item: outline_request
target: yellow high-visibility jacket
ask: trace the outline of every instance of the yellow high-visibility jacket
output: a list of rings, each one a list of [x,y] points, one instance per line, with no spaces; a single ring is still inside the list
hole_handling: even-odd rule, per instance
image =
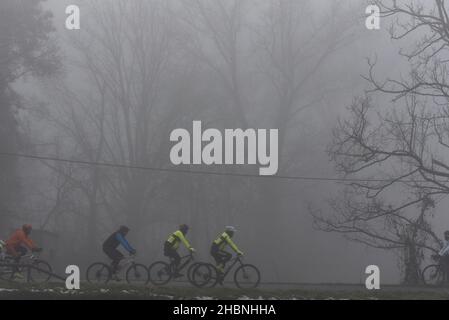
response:
[[[230,236],[225,232],[223,232],[217,239],[212,242],[217,245],[219,249],[220,250],[224,250],[224,249],[228,244],[236,253],[241,254],[243,254],[232,240]]]
[[[177,250],[179,247],[181,241],[189,251],[192,248],[190,244],[185,237],[183,233],[179,230],[177,230],[177,231],[171,234],[167,240],[167,242],[171,244],[174,249]]]

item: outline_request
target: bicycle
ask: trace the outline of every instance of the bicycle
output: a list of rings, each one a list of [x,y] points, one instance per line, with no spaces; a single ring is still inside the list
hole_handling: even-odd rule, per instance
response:
[[[10,255],[5,255],[0,261],[0,279],[9,281],[13,281],[18,278],[22,275],[25,270],[27,271],[27,281],[35,283],[45,283],[49,281],[51,277],[52,269],[51,265],[47,262],[45,260],[39,259],[39,253],[28,253],[20,258],[20,262],[18,263],[16,262],[14,257]]]
[[[128,256],[130,257],[122,259],[117,270],[116,275],[127,267],[125,274],[125,278],[128,284],[146,284],[148,281],[148,270],[145,265],[141,264],[135,262],[135,255]],[[88,268],[86,272],[86,278],[89,283],[94,284],[107,284],[114,276],[111,265],[101,262],[96,262],[91,264]]]
[[[449,266],[443,262],[439,255],[432,255],[432,260],[438,263],[429,265],[423,269],[422,274],[422,279],[425,285],[431,285],[440,286],[446,284],[448,281],[448,274]]]
[[[190,265],[187,270],[187,278],[192,284],[192,272],[197,265],[202,263],[200,262],[191,263],[194,261],[194,257],[192,253],[190,253],[181,257],[181,263],[177,269],[173,259],[168,263],[164,261],[157,261],[151,264],[148,269],[149,273],[149,280],[153,285],[160,286],[164,285],[174,278],[177,278],[176,274],[185,269],[189,265]]]
[[[192,273],[192,281],[196,287],[215,287],[218,283],[222,284],[227,275],[228,275],[236,264],[240,264],[234,272],[234,282],[239,289],[252,289],[258,287],[261,278],[260,273],[257,267],[251,264],[247,264],[243,263],[241,255],[237,255],[235,258],[231,259],[229,267],[222,273],[212,264],[206,264],[198,265]],[[202,268],[202,270],[198,269]]]

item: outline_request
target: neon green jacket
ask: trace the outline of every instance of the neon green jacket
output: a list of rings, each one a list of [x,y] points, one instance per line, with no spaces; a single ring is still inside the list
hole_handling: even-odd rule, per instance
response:
[[[241,254],[243,254],[232,240],[230,236],[225,232],[223,232],[213,243],[217,245],[219,249],[220,250],[224,250],[224,249],[228,244],[236,253]]]
[[[185,247],[190,250],[192,249],[192,247],[185,237],[183,233],[179,230],[171,234],[167,240],[167,242],[169,242],[176,251],[179,247],[181,241],[185,246]]]

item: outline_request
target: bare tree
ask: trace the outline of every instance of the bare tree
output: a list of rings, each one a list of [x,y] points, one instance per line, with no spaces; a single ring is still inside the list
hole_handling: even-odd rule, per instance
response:
[[[169,21],[164,1],[86,1],[90,16],[86,16],[85,27],[89,32],[69,38],[74,50],[75,63],[69,66],[75,77],[74,83],[69,79],[60,83],[52,83],[54,100],[44,115],[48,124],[53,125],[59,138],[57,147],[68,157],[93,163],[116,163],[142,167],[147,166],[162,167],[167,164],[164,157],[167,148],[166,139],[169,122],[176,119],[178,110],[164,107],[161,96],[170,92],[163,85],[170,77],[175,53],[176,35]],[[70,201],[76,199],[77,209],[84,216],[83,225],[87,236],[83,238],[88,249],[100,240],[98,235],[120,224],[128,224],[134,229],[136,238],[140,236],[147,223],[159,219],[160,212],[149,213],[150,205],[155,202],[167,180],[129,168],[105,168],[100,165],[58,165],[46,162],[47,166],[58,176],[68,181],[67,189],[76,190],[62,207],[69,206]]]
[[[141,166],[162,163],[156,142],[160,135],[157,130],[161,128],[157,123],[156,116],[164,74],[170,74],[166,67],[172,56],[174,39],[162,1],[116,1],[106,4],[93,1],[91,7],[97,18],[93,25],[88,39],[83,39],[78,42],[78,47],[83,55],[84,66],[94,81],[93,83],[100,94],[104,90],[107,109],[97,116],[106,120],[97,126],[104,138],[101,142],[104,149],[103,159],[117,163],[124,163]],[[109,196],[113,198],[108,202],[114,209],[113,203],[119,204],[117,211],[125,212],[129,224],[139,229],[147,207],[151,190],[151,181],[149,175],[142,175],[140,171],[123,169],[110,172],[105,178]],[[99,44],[92,46],[92,40]]]
[[[264,3],[248,1],[196,1],[185,1],[183,21],[195,32],[191,32],[191,54],[203,65],[207,66],[221,82],[224,91],[229,98],[229,107],[213,118],[216,122],[245,127],[264,125],[279,129],[279,150],[282,162],[280,166],[283,173],[295,166],[298,148],[287,148],[285,141],[291,138],[292,144],[298,147],[296,126],[304,111],[317,105],[325,91],[322,83],[314,83],[327,60],[343,46],[353,40],[350,21],[342,19],[343,10],[340,2],[336,3],[324,14],[315,20],[316,12],[313,8],[313,1],[269,1]],[[280,214],[281,206],[281,185],[270,179],[265,181],[251,181],[244,190],[246,198],[255,204],[245,217],[240,214],[239,225],[253,225],[253,221],[258,221],[252,241],[256,242],[253,249],[258,257],[266,257],[263,263],[276,271],[276,256],[281,250],[273,247],[272,239],[280,237],[283,218]],[[244,204],[233,199],[229,187],[224,193],[229,202],[227,206],[230,212],[243,212]],[[273,253],[270,257],[265,254],[267,250]],[[257,237],[264,233],[263,240]],[[267,116],[259,116],[258,111]],[[321,88],[312,89],[320,84]]]
[[[51,19],[51,13],[45,10],[43,6],[43,1],[17,1],[5,0],[0,3],[0,147],[3,152],[13,153],[24,148],[27,137],[23,136],[19,130],[20,124],[16,114],[23,106],[23,99],[14,88],[14,84],[26,76],[41,77],[53,76],[59,69],[60,65],[57,48],[50,36],[54,30]],[[2,229],[11,224],[13,204],[17,208],[20,192],[21,178],[18,169],[19,163],[18,158],[2,156],[0,160],[0,223]]]
[[[414,272],[408,269],[419,260],[419,248],[435,251],[442,243],[432,231],[430,217],[427,213],[431,203],[436,202],[448,193],[449,166],[444,162],[448,151],[448,100],[446,75],[448,38],[447,7],[444,1],[436,0],[431,5],[416,1],[407,4],[378,0],[378,4],[384,17],[394,18],[390,30],[391,38],[398,41],[410,37],[413,44],[410,50],[401,50],[399,54],[410,62],[409,78],[378,80],[375,74],[376,61],[369,60],[369,73],[365,78],[372,87],[364,98],[356,98],[349,110],[349,116],[338,124],[334,131],[334,139],[327,150],[338,171],[350,180],[347,184],[351,196],[345,196],[333,202],[334,217],[315,216],[319,229],[344,233],[351,239],[375,247],[386,249],[405,248],[410,262],[405,266],[406,281],[415,281]],[[384,96],[391,99],[392,107],[375,108],[371,97],[376,95]],[[412,215],[417,204],[422,209]]]

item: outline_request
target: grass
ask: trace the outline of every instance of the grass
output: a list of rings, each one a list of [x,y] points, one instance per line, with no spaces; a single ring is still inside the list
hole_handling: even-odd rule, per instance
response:
[[[0,299],[121,299],[149,299],[153,300],[170,299],[225,299],[229,300],[242,299],[296,299],[300,300],[317,299],[348,299],[363,300],[368,299],[391,300],[406,299],[417,300],[437,300],[449,298],[449,288],[438,288],[418,287],[410,288],[390,286],[372,292],[356,286],[350,289],[339,290],[337,285],[334,289],[330,284],[322,288],[316,288],[312,289],[304,288],[282,290],[276,289],[265,289],[243,290],[232,288],[199,289],[191,287],[165,287],[131,286],[123,284],[109,284],[105,286],[92,285],[82,282],[80,290],[67,290],[63,283],[53,283],[42,285],[30,285],[23,283],[0,283]]]

